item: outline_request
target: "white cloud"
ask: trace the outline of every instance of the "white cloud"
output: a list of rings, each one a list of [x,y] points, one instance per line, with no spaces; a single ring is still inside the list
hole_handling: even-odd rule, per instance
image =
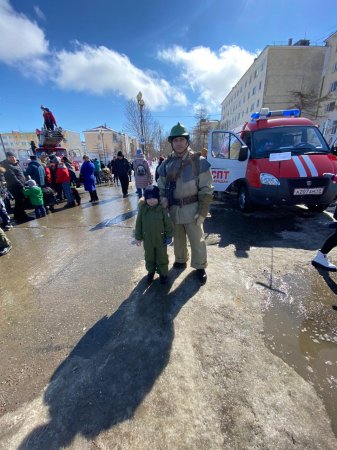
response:
[[[34,5],[34,9],[36,16],[40,19],[45,21],[46,19],[46,18],[43,12],[38,5]]]
[[[11,6],[8,0],[0,0],[0,28],[1,32],[0,45],[0,61],[11,65],[16,64],[20,65],[24,61],[30,61],[32,66],[35,63],[36,59],[42,57],[48,53],[48,41],[46,41],[43,31],[33,22],[28,19],[25,15],[17,13]]]
[[[170,62],[180,67],[181,76],[190,88],[198,94],[198,100],[207,107],[218,107],[221,102],[243,74],[253,62],[257,54],[253,54],[235,45],[221,47],[218,52],[214,52],[210,48],[204,47],[197,47],[188,51],[178,46],[160,51],[157,56],[162,60]]]
[[[185,94],[172,86],[164,79],[155,77],[152,73],[143,72],[132,64],[127,56],[118,53],[103,46],[97,47],[93,47],[79,44],[78,48],[75,52],[62,51],[57,54],[58,63],[56,64],[60,71],[55,77],[55,81],[58,86],[63,89],[69,89],[82,92],[90,92],[96,94],[101,94],[112,92],[122,95],[129,99],[134,99],[136,94],[141,90],[147,105],[152,108],[161,108],[167,106],[172,100],[182,105],[187,105]]]

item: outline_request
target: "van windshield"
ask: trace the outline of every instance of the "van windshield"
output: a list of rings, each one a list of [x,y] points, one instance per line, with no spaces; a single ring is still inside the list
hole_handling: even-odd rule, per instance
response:
[[[330,151],[321,134],[316,127],[300,126],[287,126],[283,127],[268,128],[252,132],[251,141],[251,157],[256,158],[266,158],[272,153],[279,153],[290,152],[294,155],[329,153]]]

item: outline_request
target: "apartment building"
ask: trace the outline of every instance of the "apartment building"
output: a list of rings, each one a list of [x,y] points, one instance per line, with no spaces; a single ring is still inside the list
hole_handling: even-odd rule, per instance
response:
[[[5,159],[5,151],[11,151],[15,153],[19,159],[26,159],[31,153],[31,142],[32,140],[35,144],[38,148],[38,140],[37,136],[35,132],[30,132],[13,131],[9,132],[1,133],[1,138],[0,147],[1,145],[0,154],[2,159]]]
[[[323,100],[320,106],[319,117],[319,121],[324,135],[329,144],[332,144],[337,138],[337,32],[335,32],[325,40],[326,49],[321,86],[321,97]]]
[[[87,152],[90,154],[98,154],[99,159],[105,163],[109,162],[118,151],[122,151],[127,157],[131,157],[134,154],[138,144],[136,140],[123,133],[118,132],[104,125],[102,125],[82,132],[84,134]]]
[[[309,40],[302,40],[293,44],[290,39],[287,46],[268,46],[264,49],[222,102],[221,121],[221,129],[232,129],[249,120],[251,114],[264,106],[274,110],[300,107],[306,117],[313,118],[317,116],[318,103],[325,52],[325,46],[310,46]]]

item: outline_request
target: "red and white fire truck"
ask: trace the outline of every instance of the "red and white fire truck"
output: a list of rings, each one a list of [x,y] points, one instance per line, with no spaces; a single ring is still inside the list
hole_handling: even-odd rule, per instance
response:
[[[276,111],[270,111],[267,107],[251,115],[251,120],[238,128],[231,131],[225,131],[215,130],[210,132],[207,158],[211,165],[215,191],[220,197],[225,193],[237,193],[239,202],[239,208],[243,211],[248,211],[255,205],[286,205],[305,204],[310,210],[322,211],[337,197],[337,157],[329,147],[318,128],[311,120],[301,117],[299,109]]]

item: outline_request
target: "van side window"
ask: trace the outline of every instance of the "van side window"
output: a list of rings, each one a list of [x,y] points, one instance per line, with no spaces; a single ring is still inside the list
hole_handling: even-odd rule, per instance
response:
[[[212,156],[216,158],[227,159],[238,159],[241,146],[241,142],[239,140],[234,134],[226,132],[221,132],[217,133],[213,133],[212,138]]]

